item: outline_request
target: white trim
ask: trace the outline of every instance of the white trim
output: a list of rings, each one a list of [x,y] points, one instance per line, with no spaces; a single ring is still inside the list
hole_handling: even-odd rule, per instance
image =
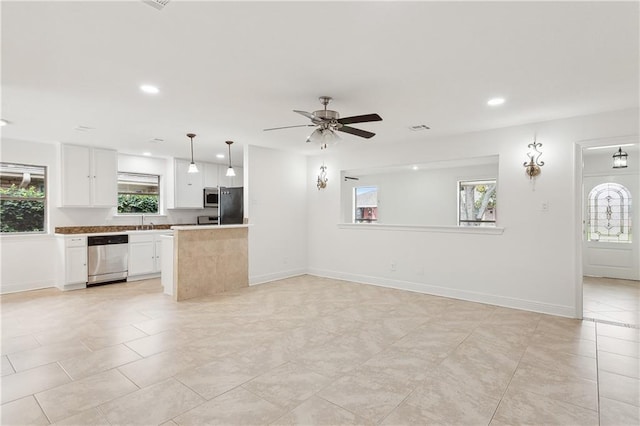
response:
[[[283,279],[289,278],[306,274],[308,272],[304,269],[296,269],[294,270],[282,271],[280,272],[249,277],[249,284],[250,286],[262,284],[278,280]]]
[[[0,287],[0,294],[5,294],[21,292],[49,288],[57,288],[54,279],[50,281],[38,282],[29,283],[11,284],[5,284]]]
[[[375,230],[386,231],[432,232],[447,233],[479,234],[492,235],[499,235],[503,234],[505,228],[501,227],[471,227],[449,226],[421,225],[407,225],[385,224],[373,224],[363,223],[359,224],[349,223],[339,223],[337,228],[342,229]]]
[[[388,279],[362,275],[345,273],[311,268],[308,272],[309,275],[342,280],[358,283],[366,284],[433,295],[493,305],[571,318],[575,318],[573,306],[565,306],[489,294],[448,288],[436,285]]]
[[[144,274],[140,275],[128,276],[126,280],[126,282],[133,282],[142,280],[159,278],[161,277],[161,273],[160,272],[156,272],[154,273]]]

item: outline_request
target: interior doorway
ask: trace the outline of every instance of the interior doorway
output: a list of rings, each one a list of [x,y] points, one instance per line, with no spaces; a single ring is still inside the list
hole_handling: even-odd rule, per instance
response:
[[[602,140],[595,144],[590,144],[582,147],[582,234],[581,238],[583,318],[626,325],[640,328],[640,233],[633,230],[640,222],[640,153],[637,140],[627,138],[625,141]],[[613,168],[613,155],[621,149],[628,154],[627,167]]]

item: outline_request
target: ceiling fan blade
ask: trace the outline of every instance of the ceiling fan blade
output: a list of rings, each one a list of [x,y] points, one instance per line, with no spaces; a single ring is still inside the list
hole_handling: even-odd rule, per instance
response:
[[[339,131],[351,134],[368,139],[376,135],[375,134],[375,133],[347,126],[342,126],[341,128],[337,129]]]
[[[293,110],[293,111],[306,117],[315,122],[316,121],[319,119],[314,115],[311,113],[305,111],[297,110]]]
[[[342,124],[349,124],[366,122],[381,121],[383,120],[378,114],[372,113],[374,114],[368,114],[356,116],[346,117],[338,119],[337,121]]]
[[[291,128],[304,127],[312,127],[316,125],[312,124],[306,124],[304,125],[299,125],[287,126],[271,128],[263,129],[263,131],[267,131],[283,129]]]

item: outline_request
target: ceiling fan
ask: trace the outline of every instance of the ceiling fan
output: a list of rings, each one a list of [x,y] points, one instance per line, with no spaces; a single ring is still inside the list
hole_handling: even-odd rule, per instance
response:
[[[332,110],[328,110],[327,107],[332,98],[328,96],[321,96],[319,99],[324,108],[310,113],[305,111],[293,110],[293,111],[310,119],[312,124],[299,125],[279,127],[264,129],[266,131],[300,127],[317,127],[307,139],[306,142],[320,142],[321,148],[326,148],[327,144],[335,141],[339,138],[335,132],[342,132],[369,139],[376,134],[371,132],[349,126],[349,124],[378,121],[382,121],[381,117],[376,113],[340,118],[339,112]]]

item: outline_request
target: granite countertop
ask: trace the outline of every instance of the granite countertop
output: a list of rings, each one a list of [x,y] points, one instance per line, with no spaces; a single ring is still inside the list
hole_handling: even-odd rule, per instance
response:
[[[62,227],[55,227],[55,234],[84,234],[128,232],[139,231],[163,231],[161,230],[169,231],[175,225],[171,224],[164,224],[162,225],[154,225],[153,230],[149,227],[143,230],[137,229],[140,226],[132,225],[99,226],[84,226]]]
[[[176,230],[180,231],[187,230],[202,230],[221,229],[242,228],[246,228],[250,226],[249,224],[234,224],[232,225],[176,225],[171,227],[172,230]]]

